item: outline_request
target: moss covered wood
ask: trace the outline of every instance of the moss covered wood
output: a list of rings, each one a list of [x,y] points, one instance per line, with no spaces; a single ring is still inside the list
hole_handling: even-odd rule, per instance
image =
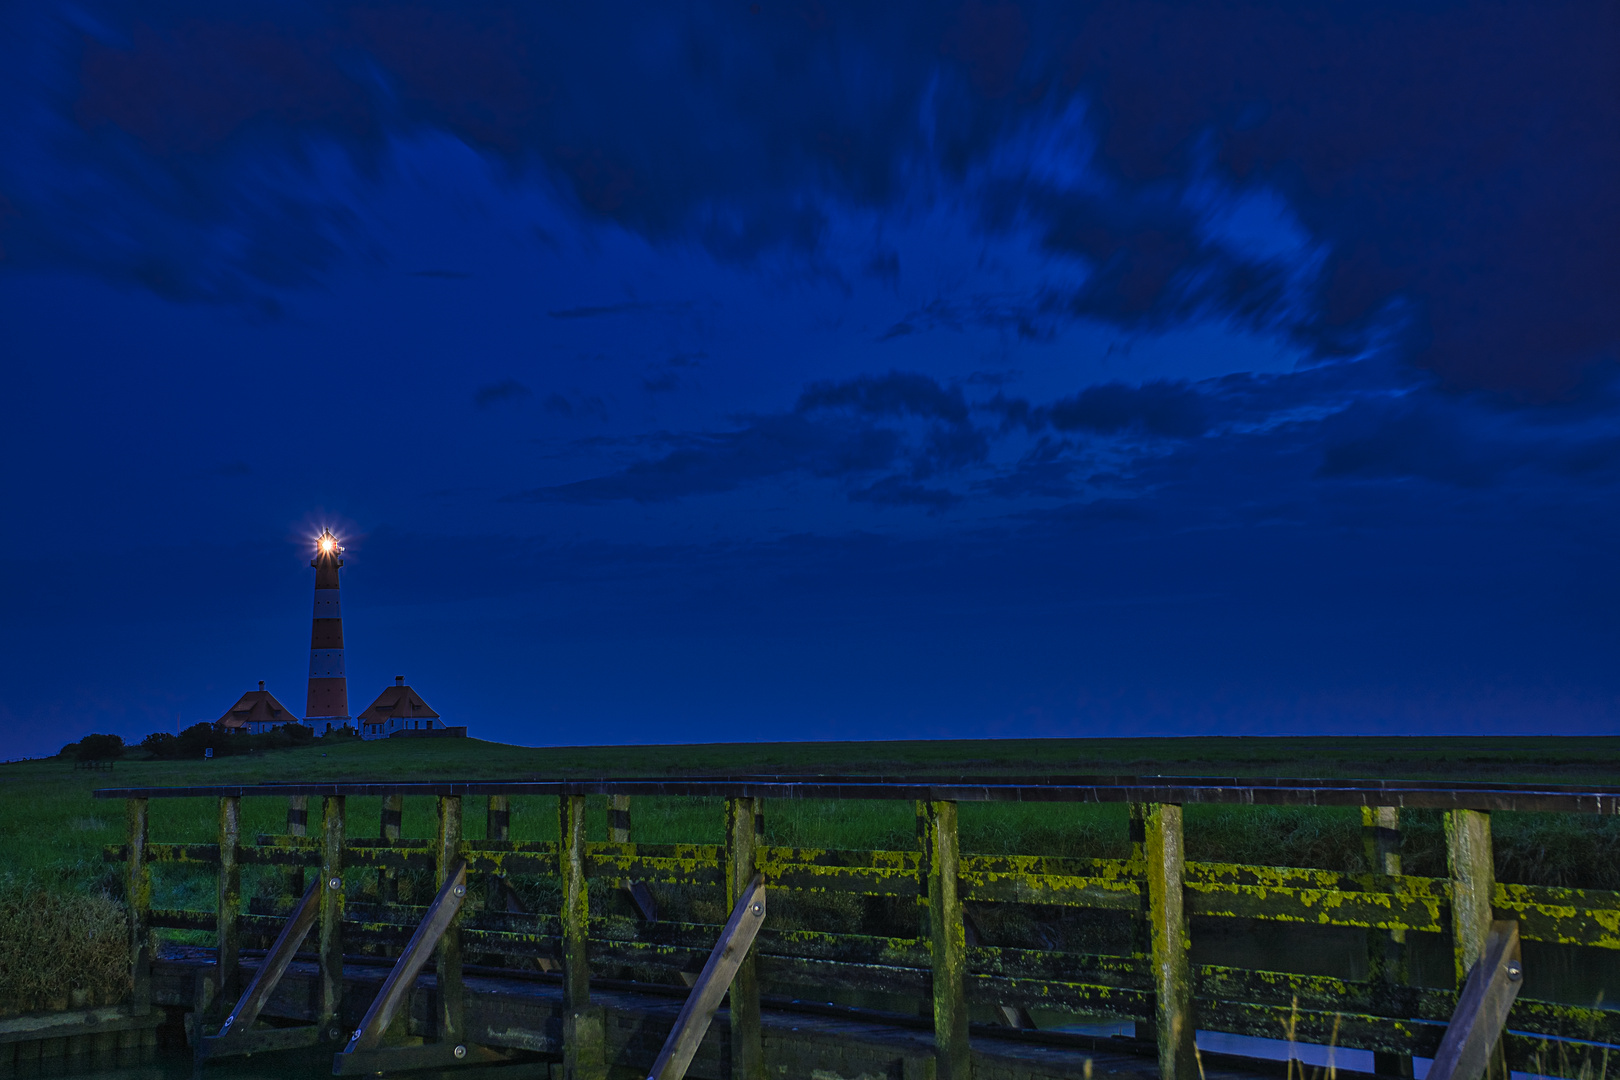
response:
[[[765,1066],[756,956],[751,948],[744,955],[731,979],[729,993],[731,1080],[765,1080]],[[763,818],[760,801],[750,798],[731,798],[726,801],[726,909],[731,910],[749,892],[758,873],[756,853],[761,845]]]
[[[1486,896],[1499,916],[1519,918],[1524,939],[1620,949],[1620,893],[1493,882],[1488,875],[1489,821],[1482,811],[1451,815],[1450,865],[1445,878],[1412,877],[1374,850],[1368,873],[1216,863],[1182,863],[1183,918],[1198,915],[1369,930],[1369,978],[1362,982],[1208,965],[1191,967],[1191,1003],[1204,1027],[1274,1037],[1292,1021],[1301,1040],[1318,1039],[1383,1055],[1432,1052],[1433,1025],[1408,1020],[1443,1021],[1455,1004],[1456,992],[1415,988],[1379,977],[1377,947],[1413,930],[1447,932]],[[967,947],[962,999],[990,1006],[1012,1003],[1152,1019],[1157,998],[1150,946],[1135,957],[984,945]],[[755,945],[758,976],[770,984],[928,995],[939,952],[930,920],[915,938],[806,931],[763,931]],[[1144,822],[1132,856],[1123,860],[1033,855],[958,855],[957,902],[1032,904],[1127,913],[1149,889]],[[815,904],[846,904],[834,894],[892,897],[913,902],[931,920],[929,802],[919,805],[920,844],[910,852],[755,846],[755,865],[770,874],[772,891],[799,893]],[[718,901],[732,872],[729,845],[639,844],[617,840],[611,819],[608,843],[583,843],[583,875],[667,881]],[[687,969],[712,945],[714,926],[674,921],[627,923],[619,914],[585,912],[576,941],[592,940],[589,959],[603,966]],[[1620,1017],[1590,1009],[1522,998],[1514,1006],[1514,1030],[1503,1044],[1515,1069],[1540,1060],[1537,1071],[1569,1075],[1562,1058],[1586,1060],[1582,1047],[1538,1038],[1620,1043]],[[566,951],[569,936],[559,912],[517,916],[501,911],[467,912],[462,947],[510,957],[545,957]],[[560,876],[568,860],[565,843],[484,838],[461,842],[474,873]],[[341,902],[341,937],[352,946],[406,941],[423,909],[395,903]],[[133,881],[132,863],[222,868],[230,843],[154,843],[133,828],[128,843],[105,849]],[[437,840],[391,841],[366,837],[340,842],[338,864],[368,870],[437,868]],[[236,847],[238,866],[327,867],[328,838],[276,834]],[[132,945],[137,914],[142,926],[218,931],[220,912],[153,909],[131,907]],[[241,933],[273,935],[282,919],[269,913],[239,916]],[[1149,904],[1135,924],[1148,931]]]
[[[1143,814],[1145,871],[1148,897],[1148,921],[1155,999],[1155,1019],[1161,1080],[1191,1080],[1199,1074],[1194,1047],[1195,1025],[1193,1015],[1190,942],[1182,885],[1184,861],[1183,817],[1180,805],[1146,804]]]
[[[505,795],[491,795],[487,797],[485,839],[492,842],[505,844],[510,838],[510,826],[511,810],[510,797]],[[507,875],[498,870],[486,872],[485,906],[492,910],[504,910],[507,902]]]
[[[308,796],[296,795],[288,797],[288,806],[286,816],[286,835],[290,837],[306,838],[308,827]],[[302,896],[306,888],[305,877],[305,868],[303,864],[287,865],[284,870],[284,892],[291,897]]]
[[[1493,921],[1493,903],[1495,895],[1494,866],[1489,813],[1472,810],[1452,810],[1445,817],[1448,864],[1451,879],[1452,923],[1455,980],[1459,991],[1464,988],[1470,971],[1485,955]],[[1487,1055],[1490,1062],[1488,1074],[1506,1080],[1507,1070],[1503,1045],[1497,1040]],[[1519,940],[1515,926],[1514,941]]]
[[[563,1020],[563,1080],[606,1080],[606,1032],[604,1011],[590,1003],[588,869],[584,795],[559,795],[559,842],[557,864],[560,876],[564,1003]]]
[[[241,912],[241,873],[238,859],[240,843],[241,799],[236,797],[222,797],[218,803],[218,865],[216,879],[216,958],[213,980],[214,992],[219,1000],[229,1003],[237,993],[238,958],[240,949],[238,920]]]
[[[585,797],[581,795],[559,796],[559,809],[561,920],[563,939],[564,1004],[570,1007],[587,1005],[590,1000],[588,938],[589,910],[585,850]]]
[[[403,797],[399,795],[386,795],[382,800],[379,822],[379,840],[389,846],[398,844],[402,836]],[[398,865],[384,865],[378,869],[378,897],[385,903],[394,903],[398,896]]]
[[[343,990],[344,849],[346,828],[345,796],[328,796],[322,800],[322,845],[319,950],[320,980],[317,1023],[330,1024],[341,1015]]]
[[[608,829],[609,842],[627,844],[631,842],[631,812],[630,795],[616,794],[610,798]]]
[[[1492,910],[1495,889],[1489,814],[1470,810],[1456,810],[1446,814],[1445,829],[1451,886],[1452,925],[1456,987],[1461,988],[1471,967],[1483,953],[1493,917]]]
[[[1397,879],[1402,871],[1401,853],[1400,812],[1398,807],[1362,807],[1362,835],[1365,860],[1372,872]],[[1409,981],[1409,967],[1405,929],[1368,928],[1368,983],[1384,984],[1391,988],[1404,987]],[[1374,1053],[1374,1070],[1378,1075],[1399,1078],[1409,1078],[1414,1075],[1411,1055]]]
[[[462,949],[460,931],[460,906],[440,938],[437,951],[437,1021],[435,1034],[440,1042],[459,1043],[465,1040],[465,996],[462,973]],[[436,848],[436,885],[441,888],[462,865],[462,801],[460,797],[448,796],[438,798]],[[466,890],[464,884],[457,887]]]
[[[132,1006],[142,1013],[149,1007],[151,999],[150,965],[151,953],[151,938],[148,919],[152,896],[151,873],[146,859],[149,836],[148,799],[132,798],[126,801],[126,848],[125,889],[129,920]]]
[[[926,805],[924,847],[927,854],[927,879],[936,1070],[936,1080],[971,1080],[971,1058],[965,985],[967,972],[965,930],[957,883],[959,867],[958,818],[956,802],[931,800]]]

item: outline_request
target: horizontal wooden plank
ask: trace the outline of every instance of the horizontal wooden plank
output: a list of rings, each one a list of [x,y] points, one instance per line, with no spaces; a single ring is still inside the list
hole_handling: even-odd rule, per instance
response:
[[[589,876],[621,878],[647,883],[711,886],[722,884],[723,850],[716,845],[659,845],[620,843],[587,843],[586,848],[586,871]]]
[[[1620,1011],[1577,1006],[1526,998],[1521,995],[1515,999],[1509,1015],[1508,1026],[1510,1030],[1549,1037],[1620,1044]],[[1620,1066],[1620,1055],[1616,1055],[1616,1064]]]
[[[868,935],[842,934],[803,930],[779,930],[767,927],[761,930],[754,946],[756,953],[783,956],[796,956],[850,962],[926,968],[932,963],[928,943],[915,939]]]
[[[323,841],[318,837],[260,833],[255,835],[254,846],[269,847],[287,850],[322,851]],[[349,838],[345,846],[361,846],[367,844],[363,838]],[[380,841],[386,845],[388,841]]]
[[[62,1038],[158,1027],[166,1017],[161,1009],[144,1009],[138,1012],[125,1004],[69,1011],[22,1014],[0,1018],[0,1045],[52,1038]]]
[[[1349,1012],[1399,1018],[1417,1018],[1447,1021],[1454,1010],[1458,996],[1455,991],[1393,985],[1382,981],[1356,982],[1330,977],[1212,965],[1197,965],[1194,970],[1194,994],[1205,998],[1289,1007],[1296,1003],[1302,1008],[1326,1012]]]
[[[217,844],[207,844],[147,843],[146,848],[146,858],[149,863],[164,864],[216,865],[219,861],[219,848]]]
[[[1497,883],[1492,901],[1498,918],[1519,920],[1521,939],[1620,950],[1620,893],[1601,891]]]
[[[177,929],[213,930],[217,928],[217,917],[213,910],[167,909],[153,908],[148,911],[147,921],[150,926],[158,928]]]
[[[858,990],[925,996],[931,994],[932,978],[929,969],[875,964],[865,964],[810,958],[762,954],[756,956],[756,968],[762,988],[768,992],[793,987],[822,991],[831,989]]]
[[[560,957],[560,935],[539,930],[524,933],[507,930],[489,930],[478,928],[462,928],[461,933],[462,948],[467,955],[482,952],[515,957]],[[592,947],[594,953],[596,946],[594,941]]]
[[[1349,1011],[1333,1012],[1242,1002],[1221,1001],[1197,997],[1195,1003],[1200,1028],[1268,1038],[1375,1051],[1432,1057],[1445,1028],[1445,1020],[1433,1024],[1361,1014]]]
[[[1302,868],[1188,862],[1184,870],[1187,913],[1191,914],[1337,926],[1443,932],[1442,908],[1449,903],[1449,883],[1441,879],[1368,874],[1358,875]]]
[[[331,796],[631,795],[784,799],[931,800],[1014,802],[1213,804],[1358,807],[1362,806],[1613,814],[1620,813],[1620,789],[1593,786],[1319,779],[1174,777],[1056,776],[1038,779],[998,777],[870,777],[738,776],[693,778],[438,782],[350,782],[97,789],[93,797],[108,799],[188,797]]]
[[[325,1025],[301,1025],[282,1028],[258,1028],[233,1032],[224,1038],[204,1035],[197,1057],[205,1059],[210,1057],[279,1051],[314,1046],[327,1035]]]
[[[927,968],[931,962],[927,944],[916,939],[833,933],[798,929],[780,930],[766,926],[760,930],[752,949],[757,954],[832,960],[853,963]],[[707,955],[718,938],[721,927],[713,924],[662,921],[656,924],[638,926],[632,940],[637,946],[655,946],[676,950],[697,950]],[[603,937],[606,921],[592,918],[591,925],[593,944]]]
[[[1141,865],[1124,860],[1060,858],[1030,855],[993,856],[965,854],[960,861],[959,890],[963,900],[981,902],[1019,902],[1135,911],[1141,904],[1141,892],[1145,882]]]
[[[979,946],[970,946],[967,950],[968,969],[971,974],[1024,981],[1044,981],[1091,984],[1149,991],[1153,987],[1150,965],[1147,956],[1123,956]]]
[[[919,894],[920,852],[900,851],[764,847],[756,855],[756,865],[765,876],[770,888],[816,893],[844,892],[871,895],[914,897]]]
[[[1098,1013],[1149,1020],[1154,1016],[1154,997],[1151,991],[1124,987],[1071,982],[1020,979],[986,975],[968,975],[964,983],[968,1001],[984,1004],[1004,1004],[1031,1007],[1058,1008],[1085,1013]]]
[[[478,840],[462,842],[461,852],[468,862],[469,873],[495,873],[504,876],[518,875],[529,876],[554,876],[558,871],[558,843],[551,841],[511,841]]]
[[[1614,1047],[1572,1040],[1566,1041],[1548,1039],[1538,1036],[1519,1034],[1510,1030],[1501,1040],[1510,1070],[1528,1072],[1534,1075],[1576,1078],[1603,1078],[1614,1065],[1616,1054]]]
[[[344,854],[345,867],[379,870],[383,869],[404,870],[411,869],[432,871],[436,865],[436,856],[433,848],[418,843],[411,845],[383,845],[358,847],[346,846]]]

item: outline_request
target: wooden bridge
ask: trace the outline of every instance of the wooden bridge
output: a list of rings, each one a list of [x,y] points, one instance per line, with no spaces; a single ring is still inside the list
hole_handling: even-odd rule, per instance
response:
[[[1007,1078],[1157,1073],[1165,1080],[1256,1074],[1266,1066],[1198,1052],[1194,1032],[1224,1032],[1371,1051],[1377,1074],[1411,1077],[1412,1056],[1435,1057],[1471,969],[1487,1006],[1512,1015],[1482,1036],[1501,1066],[1561,1076],[1597,1076],[1620,1032],[1620,1013],[1518,996],[1518,939],[1586,950],[1620,950],[1620,893],[1503,884],[1492,879],[1491,811],[1615,814],[1620,789],[1408,782],[1133,777],[813,778],[743,776],[659,781],[302,784],[101,790],[97,797],[127,800],[128,842],[106,852],[123,865],[131,918],[134,1008],[186,1009],[200,1059],[284,1048],[325,1047],[340,1074],[467,1068],[574,1078],[669,1076],[668,1048],[681,1034],[682,1000],[702,991],[733,927],[658,917],[659,896],[698,898],[737,921],[758,888],[762,929],[735,955],[727,1008],[709,1033],[686,1031],[691,1076],[756,1080],[769,1076]],[[1371,873],[1186,861],[1182,807],[1202,803],[1360,807]],[[957,806],[975,801],[1128,803],[1131,853],[1123,859],[961,853]],[[1300,933],[1365,933],[1364,980],[1191,961],[1193,918],[1204,928],[1232,919],[1291,925]],[[905,800],[915,807],[918,842],[906,850],[804,849],[766,845],[763,820],[775,800]],[[1113,913],[1135,936],[1118,954],[996,945],[971,914],[1017,909],[1036,922],[1078,909]],[[764,897],[864,896],[914,915],[914,934],[894,936],[775,927],[764,913]],[[635,799],[693,799],[725,816],[723,844],[644,844],[631,839]],[[1445,810],[1449,875],[1438,879],[1400,873],[1401,809]],[[148,836],[151,799],[217,799],[218,836],[214,843],[166,843]],[[153,908],[152,868],[173,865],[212,867],[218,882],[213,911]],[[1103,1038],[1032,1029],[1029,1012],[1054,1009],[1134,1022],[1134,1037]],[[1452,954],[1450,986],[1411,985],[1411,935],[1438,935]],[[511,840],[512,799],[555,798],[558,841]],[[285,833],[243,837],[242,800],[275,797],[288,806]],[[248,866],[275,866],[285,884],[280,901],[242,904],[241,871]],[[213,931],[218,947],[152,955],[154,927]],[[401,836],[403,799],[435,799],[437,827],[431,839]],[[555,886],[549,910],[523,910],[511,882],[539,878]],[[430,874],[438,891],[431,905],[399,903],[399,879]],[[609,840],[586,842],[587,798],[605,796]],[[461,816],[467,799],[487,800],[485,837],[465,836]],[[381,819],[360,827],[345,810],[351,797],[381,797]],[[598,899],[620,889],[633,918],[590,910],[593,880]]]

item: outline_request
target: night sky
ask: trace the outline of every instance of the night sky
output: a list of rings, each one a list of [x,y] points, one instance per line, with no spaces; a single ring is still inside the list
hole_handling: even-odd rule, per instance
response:
[[[1304,2],[492,4],[40,3],[0,4],[0,558],[0,758],[47,753],[93,729],[132,737],[215,718],[261,678],[292,709],[304,706],[315,532],[340,533],[351,706],[357,711],[401,674],[452,724],[521,743],[1232,733],[1599,733],[1620,718],[1620,5],[1578,3]]]

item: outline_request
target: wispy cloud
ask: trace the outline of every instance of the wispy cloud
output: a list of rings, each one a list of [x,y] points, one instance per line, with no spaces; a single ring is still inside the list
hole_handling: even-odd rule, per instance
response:
[[[532,392],[528,387],[514,379],[508,378],[499,382],[480,387],[475,393],[473,398],[475,406],[482,409],[504,402],[510,402],[532,397]]]

